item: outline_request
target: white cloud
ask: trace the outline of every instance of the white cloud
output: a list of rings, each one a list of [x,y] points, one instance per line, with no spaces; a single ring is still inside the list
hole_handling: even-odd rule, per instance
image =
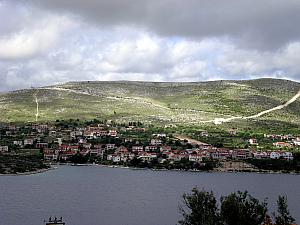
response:
[[[212,37],[199,40],[182,37],[176,37],[160,36],[154,33],[149,29],[143,29],[127,24],[121,26],[105,27],[97,26],[72,15],[50,12],[24,5],[14,7],[19,23],[11,23],[12,27],[9,29],[0,22],[0,91],[4,91],[33,86],[47,85],[75,80],[134,80],[157,81],[198,81],[220,79],[241,79],[265,77],[287,78],[300,81],[300,41],[298,40],[289,43],[276,50],[270,51],[254,49],[242,49],[233,39],[221,37]],[[12,14],[14,6],[6,4],[4,12]],[[0,5],[0,12],[3,12],[3,6]],[[0,19],[5,18],[1,14]]]
[[[45,18],[44,18],[37,21],[34,27],[25,27],[18,31],[14,33],[0,38],[0,59],[5,60],[9,60],[26,58],[33,57],[40,54],[47,53],[51,48],[55,47],[55,44],[59,41],[60,37],[65,31],[76,25],[69,18],[62,16],[50,16]]]

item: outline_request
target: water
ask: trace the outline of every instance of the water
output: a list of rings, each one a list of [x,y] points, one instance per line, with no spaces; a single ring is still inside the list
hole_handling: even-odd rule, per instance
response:
[[[38,225],[43,224],[43,219],[53,216],[63,216],[68,225],[175,225],[180,217],[178,210],[178,205],[184,192],[189,192],[195,186],[214,191],[218,197],[239,190],[247,190],[256,197],[262,199],[268,197],[270,207],[274,208],[276,199],[279,194],[287,195],[291,213],[300,221],[300,176],[294,175],[269,174],[215,173],[202,173],[162,171],[135,170],[115,168],[106,168],[95,166],[79,167],[63,166],[45,173],[26,176],[0,176],[0,225]]]

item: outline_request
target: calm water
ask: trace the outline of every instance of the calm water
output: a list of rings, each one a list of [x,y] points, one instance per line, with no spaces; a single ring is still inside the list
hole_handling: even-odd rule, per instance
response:
[[[292,175],[262,174],[198,173],[163,171],[156,171],[134,170],[114,168],[104,168],[96,166],[81,167],[64,166],[45,173],[26,176],[0,176],[0,225],[36,225],[43,224],[43,219],[55,215],[64,217],[68,225],[175,225],[179,218],[178,207],[182,193],[190,191],[195,186],[213,191],[219,196],[238,190],[247,190],[256,197],[263,199],[268,196],[271,208],[275,206],[275,199],[280,193],[288,196],[289,205],[292,213],[300,222],[300,176]]]

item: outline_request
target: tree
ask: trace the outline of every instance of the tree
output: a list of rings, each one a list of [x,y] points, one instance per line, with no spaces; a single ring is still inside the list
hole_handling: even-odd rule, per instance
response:
[[[184,225],[216,225],[220,224],[220,218],[216,200],[214,196],[213,192],[200,191],[196,188],[192,189],[192,194],[183,194],[183,204],[185,205],[180,205],[179,208],[182,214],[183,219],[179,221],[179,224]]]
[[[277,208],[278,215],[275,215],[275,217],[276,225],[291,225],[294,221],[295,223],[295,219],[290,215],[287,204],[287,198],[283,196],[279,196],[277,202]]]
[[[261,202],[253,197],[246,191],[242,192],[233,193],[225,197],[221,197],[221,216],[226,225],[260,225],[264,220],[267,210],[267,202]]]
[[[267,205],[266,200],[262,202],[250,195],[247,191],[234,193],[221,198],[220,210],[214,196],[213,192],[200,191],[196,188],[193,188],[191,194],[183,194],[183,204],[179,208],[182,215],[183,219],[179,221],[179,224],[184,225],[262,225],[260,224],[268,225],[272,225],[272,219],[267,213]],[[278,215],[275,215],[276,225],[292,225],[295,220],[289,213],[286,197],[280,196],[277,202],[278,206]]]

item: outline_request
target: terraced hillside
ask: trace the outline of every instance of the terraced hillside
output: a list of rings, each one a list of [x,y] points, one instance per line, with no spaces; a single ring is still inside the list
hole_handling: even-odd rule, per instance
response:
[[[292,81],[272,79],[261,79],[245,81],[222,81],[183,83],[164,83],[119,81],[115,82],[70,82],[66,84],[16,91],[0,95],[0,122],[35,121],[37,116],[38,121],[50,121],[60,119],[91,119],[95,118],[106,119],[113,119],[119,121],[141,121],[151,123],[176,124],[205,124],[218,125],[218,118],[222,118],[221,121],[234,117],[229,123],[249,124],[258,121],[276,121],[300,125],[300,99],[298,98],[288,106],[265,114],[258,118],[245,118],[283,104],[296,95],[300,88],[300,84]]]

